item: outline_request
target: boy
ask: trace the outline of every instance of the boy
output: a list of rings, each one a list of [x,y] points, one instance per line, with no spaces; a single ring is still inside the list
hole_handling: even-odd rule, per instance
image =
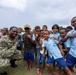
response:
[[[32,71],[32,66],[34,59],[34,48],[33,43],[34,45],[34,40],[35,40],[31,32],[30,31],[30,27],[27,23],[24,27],[25,30],[25,34],[23,34],[23,39],[22,52],[24,56],[24,60],[26,60],[27,64],[27,69],[29,69],[29,71]]]
[[[71,46],[68,54],[66,60],[67,64],[71,71],[72,71],[74,66],[76,63],[76,17],[73,17],[71,21],[71,24],[74,28],[74,30],[69,31],[67,34],[66,39],[65,37],[63,41],[66,41],[69,37],[71,40]]]
[[[40,38],[39,44],[40,42],[40,48],[43,49],[45,48],[49,51],[50,55],[47,61],[47,64],[46,65],[51,72],[52,70],[52,69],[50,65],[50,64],[54,64],[52,63],[57,62],[59,66],[63,67],[65,71],[67,74],[68,75],[72,75],[72,74],[68,67],[67,66],[65,61],[64,60],[63,55],[62,57],[63,52],[62,49],[60,53],[60,51],[58,47],[57,48],[58,42],[59,41],[52,39],[49,38],[49,33],[46,29],[46,31],[44,31],[43,35],[44,39],[43,41],[43,38]],[[62,54],[61,55],[61,53],[62,53]],[[50,75],[51,75],[51,74],[50,73]]]

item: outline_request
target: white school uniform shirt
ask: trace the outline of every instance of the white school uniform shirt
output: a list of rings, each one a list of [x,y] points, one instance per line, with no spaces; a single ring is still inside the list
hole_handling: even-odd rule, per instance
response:
[[[76,58],[76,36],[74,38],[70,38],[71,40],[71,45],[69,53],[70,54],[74,57]],[[75,34],[76,35],[76,30],[72,30],[68,32],[67,35],[67,36],[71,34]]]
[[[43,47],[47,47],[45,48],[49,51],[47,52],[50,52],[50,57],[54,57],[52,58],[56,59],[64,57],[62,56],[60,51],[57,45],[59,42],[56,40],[55,40],[48,38],[48,41],[44,40],[42,46]]]

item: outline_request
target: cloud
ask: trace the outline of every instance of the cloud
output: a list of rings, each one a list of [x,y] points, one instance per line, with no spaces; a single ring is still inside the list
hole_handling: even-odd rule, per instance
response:
[[[25,10],[27,6],[27,0],[0,0],[0,6],[6,8],[11,8],[19,11],[23,11],[21,12],[25,11]]]
[[[50,0],[0,0],[0,7],[2,7],[0,10],[1,17],[0,18],[2,21],[0,23],[2,26],[5,22],[5,24],[9,25],[9,26],[13,24],[13,25],[17,25],[20,26],[27,23],[31,25],[32,28],[36,26],[34,25],[39,25],[41,26],[45,24],[46,24],[50,29],[52,25],[57,23],[58,24],[64,26],[70,25],[70,21],[72,17],[76,16],[76,0],[52,0],[54,1]],[[15,11],[14,10],[19,12],[15,12],[13,13],[12,11]],[[5,11],[6,12],[5,15],[1,15],[4,14]],[[7,19],[6,17],[8,17],[8,21]],[[13,21],[10,20],[14,19],[13,20]],[[9,10],[13,10],[11,11]]]

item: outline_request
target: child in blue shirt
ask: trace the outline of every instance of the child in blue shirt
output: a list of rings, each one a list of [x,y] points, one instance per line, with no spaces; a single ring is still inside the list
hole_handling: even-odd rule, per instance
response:
[[[71,71],[72,71],[74,66],[76,63],[76,17],[73,17],[71,21],[71,24],[74,28],[75,29],[68,32],[66,38],[62,41],[66,41],[69,37],[71,40],[71,46],[68,54],[66,60],[67,64]]]
[[[62,45],[63,52],[64,50],[65,55],[66,57],[66,55],[70,49],[71,43],[70,38],[68,38],[64,43],[63,41],[61,45]],[[64,28],[60,30],[60,34],[61,40],[59,41],[61,41],[66,37],[67,33],[67,29],[65,28]]]
[[[58,46],[58,41],[53,39],[50,39],[49,37],[49,33],[46,29],[46,32],[45,30],[43,34],[44,40],[41,38],[39,42],[40,43],[40,47],[41,49],[46,48],[50,53],[50,55],[47,61],[47,64],[46,65],[50,71],[52,71],[52,67],[49,65],[52,64],[55,62],[59,63],[57,64],[64,68],[65,71],[67,75],[72,75],[72,74],[68,67],[67,66],[65,61],[64,60],[63,55],[62,57],[63,51],[61,49],[60,51],[58,47],[57,44]],[[61,53],[62,53],[62,54],[61,55]],[[50,75],[51,75],[51,74],[50,73]]]
[[[59,26],[56,24],[55,23],[52,27],[53,33],[49,35],[50,38],[55,37],[58,41],[59,39],[60,33],[58,32],[59,30]]]

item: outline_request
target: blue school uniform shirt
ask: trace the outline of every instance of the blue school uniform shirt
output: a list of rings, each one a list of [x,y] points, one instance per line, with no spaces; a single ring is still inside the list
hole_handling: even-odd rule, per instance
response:
[[[69,38],[62,44],[64,44],[64,48],[70,48],[71,46],[71,39]],[[63,40],[66,36],[63,38],[60,36],[59,35],[59,40]]]
[[[70,48],[71,46],[71,42],[70,38],[68,39],[64,42],[64,47],[66,48]]]
[[[55,37],[59,40],[60,33],[57,32],[55,35],[54,33],[49,35],[50,38]]]
[[[48,41],[44,40],[42,46],[42,47],[46,47],[46,48],[50,53],[50,57],[54,57],[52,58],[56,59],[64,57],[62,56],[60,51],[57,45],[59,43],[57,42],[59,41],[48,38]]]
[[[71,42],[71,45],[69,53],[70,54],[74,57],[76,58],[76,36],[74,38],[70,38]],[[72,30],[68,32],[67,35],[67,36],[71,34],[75,34],[76,35],[76,30]]]

